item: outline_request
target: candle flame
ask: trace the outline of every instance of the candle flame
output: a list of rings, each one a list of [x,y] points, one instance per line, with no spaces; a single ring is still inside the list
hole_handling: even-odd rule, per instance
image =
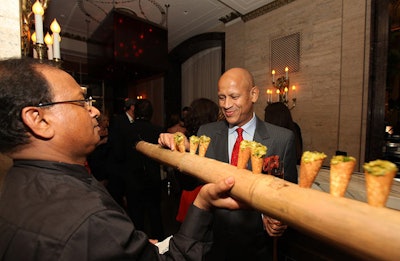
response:
[[[288,67],[285,67],[285,72],[288,72],[289,68],[288,70]]]
[[[49,33],[48,31],[44,39],[44,40],[47,45],[52,45],[53,43],[53,39],[51,35]]]
[[[296,86],[294,84],[292,87],[293,92],[294,91],[296,90]]]
[[[33,6],[32,5],[32,10],[34,14],[43,16],[44,12],[44,10],[40,2],[37,0]]]
[[[58,23],[56,19],[54,19],[50,26],[51,31],[54,33],[60,33],[61,29],[59,24]]]
[[[31,35],[31,39],[33,43],[36,43],[36,32],[35,32]]]

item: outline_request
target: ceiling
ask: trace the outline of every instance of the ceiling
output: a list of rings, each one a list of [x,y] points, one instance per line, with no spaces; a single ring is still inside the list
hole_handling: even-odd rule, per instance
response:
[[[273,0],[48,0],[48,7],[45,13],[45,18],[44,25],[48,27],[55,17],[62,28],[62,34],[66,34],[84,38],[90,38],[91,34],[98,28],[102,21],[113,8],[122,9],[161,26],[168,29],[168,48],[170,50],[185,40],[191,37],[214,29],[222,24],[221,18],[226,22],[232,13],[240,16],[245,15],[263,6],[273,2]]]

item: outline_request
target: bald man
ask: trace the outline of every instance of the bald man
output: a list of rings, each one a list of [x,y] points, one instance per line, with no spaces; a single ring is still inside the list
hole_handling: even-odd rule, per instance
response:
[[[248,140],[254,140],[268,147],[267,156],[278,155],[283,162],[285,179],[297,184],[296,154],[294,133],[290,130],[267,123],[263,121],[255,115],[254,106],[259,96],[259,89],[254,83],[253,77],[249,71],[243,68],[233,68],[223,73],[218,82],[218,94],[219,106],[225,117],[225,120],[207,124],[200,127],[197,136],[206,135],[212,138],[205,157],[207,157],[227,163],[231,163],[231,156],[234,144],[238,135],[236,129],[240,127],[243,129],[243,139]],[[206,257],[206,261],[237,260],[250,260],[254,261],[261,260],[272,260],[272,238],[283,234],[287,226],[283,223],[263,215],[255,210],[221,210],[214,211],[215,218],[213,227],[214,237],[214,243],[210,252]],[[161,134],[159,140],[161,145],[175,149],[173,138],[168,134]],[[248,167],[251,171],[251,163]]]

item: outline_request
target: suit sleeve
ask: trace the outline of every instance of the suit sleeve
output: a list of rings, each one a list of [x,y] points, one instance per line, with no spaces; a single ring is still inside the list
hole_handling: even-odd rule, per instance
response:
[[[164,255],[160,255],[157,247],[149,242],[148,238],[144,232],[136,230],[128,217],[119,212],[107,210],[95,214],[86,219],[68,241],[59,260],[136,260],[140,261],[163,260],[191,260],[198,261],[202,260],[204,254],[210,249],[212,236],[209,229],[212,221],[212,213],[199,209],[192,205],[185,220],[177,234],[171,239],[169,249]]]

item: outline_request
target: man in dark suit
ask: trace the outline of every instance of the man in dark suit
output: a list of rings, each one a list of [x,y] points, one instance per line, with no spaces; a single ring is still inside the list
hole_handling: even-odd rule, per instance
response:
[[[200,127],[197,135],[207,135],[212,139],[205,156],[227,163],[231,161],[231,154],[238,135],[236,131],[240,126],[243,130],[243,139],[256,141],[268,146],[267,156],[278,155],[284,164],[284,178],[290,182],[297,183],[296,154],[294,135],[292,131],[264,122],[254,114],[254,104],[259,98],[259,89],[254,84],[253,76],[247,70],[240,68],[233,68],[224,73],[218,81],[218,92],[219,106],[225,117],[225,121],[214,122]],[[239,210],[235,211],[225,210],[217,210],[215,214],[214,229],[214,243],[210,254],[206,256],[206,260],[230,260],[250,260],[254,261],[261,260],[272,260],[272,237],[282,235],[287,226],[279,221],[263,215],[255,210]],[[159,144],[175,149],[172,138],[162,133],[159,140]],[[250,163],[247,168],[251,169]]]
[[[137,151],[133,150],[130,156],[131,160],[129,163],[132,169],[125,178],[126,184],[126,195],[128,212],[137,228],[146,232],[151,239],[164,240],[164,234],[161,215],[161,187],[160,164]],[[134,148],[135,144],[139,141],[143,140],[150,143],[157,144],[158,137],[163,128],[152,123],[151,120],[153,113],[153,108],[151,102],[146,99],[138,99],[135,105],[135,122],[131,124],[130,135],[127,141],[130,147]],[[149,226],[145,226],[145,217],[148,217]]]
[[[133,160],[132,155],[134,148],[126,141],[132,137],[131,130],[131,126],[134,121],[134,112],[136,100],[127,97],[124,101],[124,113],[114,115],[110,122],[108,144],[109,142],[109,159],[108,157],[107,162],[109,177],[109,182],[107,186],[108,191],[112,196],[124,209],[126,206],[124,199],[125,195],[125,176],[132,172],[132,167],[130,163]]]

